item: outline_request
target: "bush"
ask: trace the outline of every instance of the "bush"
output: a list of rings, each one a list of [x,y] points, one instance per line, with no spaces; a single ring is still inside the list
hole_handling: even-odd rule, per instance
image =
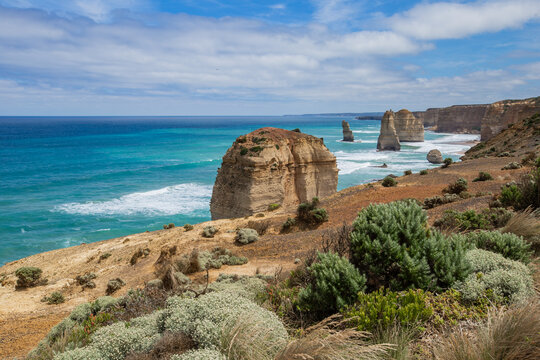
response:
[[[492,293],[494,297],[497,301],[515,302],[524,300],[533,294],[533,279],[527,266],[520,262],[504,258],[502,255],[488,251],[479,249],[467,251],[465,258],[471,264],[473,272],[463,281],[456,283],[456,289],[461,292],[464,300],[469,301],[477,301],[485,296],[488,291]]]
[[[213,226],[207,226],[203,228],[202,236],[206,238],[213,238],[214,236],[218,231],[218,229]]]
[[[313,264],[307,269],[311,276],[312,281],[310,285],[300,291],[299,296],[299,307],[305,311],[315,312],[321,314],[331,314],[344,307],[353,303],[356,299],[357,293],[364,290],[366,279],[347,259],[330,252],[330,253],[317,253],[318,261]]]
[[[254,242],[259,240],[259,237],[257,231],[253,229],[248,228],[245,228],[237,230],[237,234],[235,240],[237,242],[244,245]]]
[[[513,206],[518,204],[521,202],[522,196],[520,189],[515,184],[511,184],[511,185],[503,187],[499,200],[503,205],[504,206]]]
[[[289,231],[295,224],[296,226],[296,219],[292,218],[289,217],[282,225],[282,232],[284,232]]]
[[[481,229],[488,230],[505,226],[512,216],[511,212],[505,209],[496,208],[494,209],[486,209],[479,213],[473,210],[468,210],[463,212],[459,212],[454,210],[446,210],[442,218],[435,221],[434,226],[438,228],[447,229],[456,229],[460,231],[469,231]]]
[[[189,231],[193,230],[194,227],[192,227],[194,226],[188,223],[187,223],[183,226],[185,230],[185,231]]]
[[[352,262],[367,278],[369,288],[374,290],[384,286],[397,291],[412,288],[418,288],[426,290],[438,290],[450,287],[455,281],[464,279],[470,273],[468,264],[464,259],[465,247],[463,243],[449,239],[437,232],[430,233],[427,229],[427,217],[422,208],[412,201],[401,201],[387,204],[372,204],[362,210],[353,224],[354,229],[351,234]]]
[[[278,209],[282,205],[275,203],[273,203],[268,206],[268,211],[273,211]]]
[[[428,174],[428,170],[424,169],[420,171],[419,174],[422,175],[427,175]]]
[[[204,349],[197,349],[195,350],[191,350],[179,355],[173,355],[169,360],[226,360],[226,357],[216,350]]]
[[[41,300],[43,302],[48,302],[46,303],[50,305],[55,304],[60,304],[65,302],[65,299],[61,292],[55,291],[48,296],[44,296]]]
[[[95,282],[93,281],[97,276],[95,273],[91,272],[84,273],[86,274],[76,276],[75,280],[76,280],[79,285],[84,289],[85,288],[95,288],[96,286]]]
[[[518,169],[522,167],[522,165],[516,162],[511,162],[504,166],[501,170],[511,170]]]
[[[328,216],[326,210],[323,208],[318,208],[319,200],[317,197],[314,197],[311,202],[303,203],[300,204],[297,209],[297,220],[306,224],[314,225],[322,223],[328,221]]]
[[[477,182],[484,181],[493,180],[493,177],[489,173],[480,171],[478,177],[472,180],[473,182]]]
[[[169,223],[167,226],[166,224],[162,226],[164,227],[162,228],[167,229],[171,229],[175,228],[175,224],[173,223]]]
[[[402,326],[409,326],[419,322],[426,322],[432,315],[433,311],[428,305],[426,301],[426,294],[421,290],[410,290],[398,293],[381,288],[378,290],[369,294],[359,293],[358,298],[354,305],[346,308],[343,312],[345,318],[352,318],[351,324],[361,331],[372,331],[382,328],[388,327],[397,322]]]
[[[248,149],[246,147],[242,146],[240,148],[240,155],[244,156],[245,155],[248,153]]]
[[[532,246],[521,237],[510,233],[502,233],[498,231],[481,231],[479,232],[474,232],[464,235],[466,241],[479,249],[487,250],[496,253],[500,254],[506,258],[512,260],[519,261],[526,264],[530,262],[532,252],[530,248]]]
[[[445,158],[443,161],[443,163],[442,168],[446,168],[450,166],[453,162],[454,161],[450,158]]]
[[[25,288],[37,286],[42,284],[44,280],[41,280],[42,270],[36,267],[23,267],[16,269],[15,274],[17,277],[16,288]]]
[[[130,260],[130,264],[133,265],[135,265],[138,261],[140,258],[144,258],[148,256],[150,253],[150,249],[148,248],[143,248],[145,249],[139,248],[132,256]]]
[[[412,170],[406,170],[405,172],[404,170],[404,175],[407,176],[412,174]]]
[[[125,285],[125,283],[122,279],[118,278],[116,278],[108,281],[106,292],[107,295],[111,295],[112,294],[121,288]]]
[[[393,178],[389,176],[387,176],[383,179],[382,184],[382,186],[385,187],[396,187],[398,182]]]
[[[270,226],[270,221],[268,220],[262,220],[254,221],[256,220],[252,220],[248,221],[247,227],[256,230],[259,235],[264,235]]]
[[[436,196],[424,199],[423,207],[426,209],[430,209],[441,205],[457,201],[461,199],[462,198],[458,195],[454,194],[444,194],[443,196],[437,195]]]
[[[528,209],[517,213],[511,217],[511,218],[501,230],[504,233],[511,233],[524,238],[524,240],[531,244],[531,248],[537,253],[540,253],[540,211],[532,211],[532,209]]]
[[[458,195],[468,190],[468,185],[467,180],[463,178],[459,178],[455,183],[448,185],[444,190],[443,188],[443,193],[455,194]]]

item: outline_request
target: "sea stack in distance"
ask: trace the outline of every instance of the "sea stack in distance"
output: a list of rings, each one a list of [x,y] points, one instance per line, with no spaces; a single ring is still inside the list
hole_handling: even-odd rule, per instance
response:
[[[393,110],[389,110],[385,112],[385,113],[381,121],[381,126],[380,133],[377,144],[377,149],[380,151],[400,151],[400,142],[396,130],[394,120],[395,122],[395,116]]]
[[[284,208],[295,206],[312,198],[329,196],[337,191],[338,173],[336,158],[326,147],[322,139],[302,133],[276,128],[266,127],[254,131],[237,139],[225,154],[214,185],[210,206],[212,220],[240,217],[267,210],[270,204],[279,204]]]
[[[351,131],[349,123],[347,121],[343,120],[342,122],[343,134],[343,141],[350,142],[354,142],[354,136],[352,131]]]
[[[395,113],[395,126],[398,137],[400,142],[424,142],[424,128],[422,120],[414,116],[413,113],[406,109],[403,109]]]

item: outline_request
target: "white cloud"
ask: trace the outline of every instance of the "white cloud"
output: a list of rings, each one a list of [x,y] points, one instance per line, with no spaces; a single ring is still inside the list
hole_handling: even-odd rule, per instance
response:
[[[427,40],[460,38],[486,32],[496,32],[504,29],[520,27],[527,22],[540,17],[540,0],[522,0],[498,1],[479,1],[472,3],[453,3],[449,2],[429,3],[422,3],[403,13],[392,16],[386,20],[389,27],[399,33],[419,39]]]
[[[344,0],[311,0],[316,9],[313,16],[316,21],[323,24],[332,24],[342,22],[349,22],[355,18],[361,7],[361,5],[358,1]]]
[[[274,4],[269,6],[269,8],[273,9],[274,10],[285,10],[287,8],[286,4],[280,3],[276,4]]]

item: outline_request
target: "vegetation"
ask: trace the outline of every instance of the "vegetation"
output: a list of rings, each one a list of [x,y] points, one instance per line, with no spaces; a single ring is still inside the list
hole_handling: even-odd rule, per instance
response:
[[[319,199],[316,197],[314,197],[311,202],[302,203],[298,206],[297,211],[297,215],[296,219],[300,222],[310,225],[316,225],[328,221],[328,216],[326,210],[323,208],[318,208],[319,203]]]
[[[259,240],[259,237],[257,231],[253,229],[248,228],[244,228],[242,229],[238,229],[237,232],[236,239],[235,237],[236,242],[241,243],[239,244],[245,245]]]
[[[370,205],[362,210],[353,224],[354,229],[351,234],[352,262],[367,278],[369,289],[375,290],[383,286],[395,291],[417,288],[428,290],[438,290],[445,289],[453,285],[456,281],[464,279],[469,273],[469,266],[464,257],[466,246],[461,242],[453,241],[436,232],[427,231],[427,216],[420,206],[413,201],[403,201],[388,204]]]
[[[122,279],[118,278],[116,278],[108,281],[107,285],[106,294],[109,295],[113,294],[125,285],[125,283]]]
[[[537,210],[540,206],[540,167],[534,167],[530,173],[522,176],[517,183],[509,184],[503,187],[500,198],[501,203],[505,206],[511,206],[517,210],[524,210],[530,207]]]
[[[246,147],[242,146],[240,148],[240,155],[244,156],[245,155],[248,153],[248,149]]]
[[[268,211],[273,211],[278,209],[282,205],[275,203],[271,203],[273,204],[269,204],[268,209]]]
[[[478,177],[472,180],[474,182],[486,181],[493,180],[493,178],[490,173],[480,171]]]
[[[453,162],[454,161],[450,158],[445,158],[443,161],[443,163],[442,168],[446,168],[450,166]]]
[[[522,167],[522,165],[516,162],[512,162],[510,163],[509,163],[502,168],[502,170],[511,170],[518,169]]]
[[[283,232],[287,232],[288,231],[295,225],[296,225],[296,220],[297,219],[288,217],[287,219],[282,225],[281,231]]]
[[[524,240],[531,244],[531,248],[536,254],[540,253],[540,211],[534,211],[530,208],[514,214],[511,218],[501,230],[501,232],[514,234],[523,237]]]
[[[148,248],[138,248],[137,250],[132,256],[130,260],[130,264],[133,265],[134,265],[137,263],[140,258],[144,258],[148,256],[150,253],[150,249]]]
[[[325,315],[334,313],[345,306],[352,304],[355,300],[358,292],[364,290],[366,279],[347,259],[330,252],[330,253],[317,253],[317,261],[307,268],[308,275],[311,280],[309,285],[300,291],[298,298],[299,307],[303,310]]]
[[[405,172],[404,170],[404,175],[407,176],[412,174],[412,170],[406,170]]]
[[[185,230],[185,231],[189,231],[193,230],[194,227],[192,227],[194,226],[188,223],[187,223],[183,226]]]
[[[473,210],[468,210],[463,212],[459,212],[454,210],[446,210],[442,217],[434,222],[434,226],[441,229],[454,229],[458,231],[488,230],[503,227],[509,221],[512,216],[511,212],[505,209],[499,208],[495,208],[493,209],[485,209],[481,212],[478,213]]]
[[[48,296],[44,296],[41,300],[43,302],[45,302],[50,305],[55,304],[60,304],[65,302],[65,299],[62,293],[61,292],[55,291]]]
[[[393,187],[397,186],[397,182],[398,183],[394,178],[390,176],[386,176],[383,180],[382,182],[382,186],[387,187]]]
[[[459,178],[455,183],[451,184],[448,185],[443,191],[443,193],[454,194],[458,195],[468,190],[468,184],[467,180],[463,178]]]
[[[206,238],[213,238],[214,236],[218,231],[218,229],[213,226],[207,226],[203,228],[202,236]]]
[[[428,174],[428,170],[424,169],[420,171],[419,174],[422,175],[427,175]]]
[[[42,269],[35,267],[20,267],[15,272],[17,279],[16,288],[25,288],[37,286],[47,282],[46,280],[41,278],[42,274]]]
[[[494,253],[500,254],[506,258],[512,260],[519,261],[523,263],[528,264],[530,261],[532,253],[530,244],[528,243],[521,237],[511,233],[502,233],[498,231],[481,231],[479,232],[472,232],[465,235],[456,235],[453,237],[455,241],[463,241],[474,246],[479,249],[487,250]]]
[[[165,224],[163,225],[163,229],[172,229],[176,226],[175,225],[174,223],[168,223],[170,224]]]
[[[460,195],[454,194],[445,194],[442,196],[438,195],[424,199],[423,207],[426,209],[430,209],[441,205],[457,201],[461,199]]]
[[[75,280],[76,280],[79,285],[84,289],[85,288],[95,288],[96,286],[95,282],[93,281],[97,276],[95,273],[91,272],[84,273],[86,274],[76,276]]]

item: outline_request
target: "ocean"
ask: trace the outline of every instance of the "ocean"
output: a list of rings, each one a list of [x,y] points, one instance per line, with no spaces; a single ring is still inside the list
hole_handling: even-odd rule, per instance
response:
[[[338,158],[339,178],[338,190],[382,178],[391,173],[398,175],[409,169],[415,171],[436,166],[427,162],[426,153],[436,147],[446,156],[456,160],[468,146],[460,142],[479,139],[477,135],[442,134],[426,132],[425,143],[403,143],[401,152],[376,152],[376,144],[381,122],[374,120],[356,120],[352,117],[332,116],[275,116],[271,117],[0,117],[0,265],[40,252],[162,228],[165,223],[180,225],[210,220],[209,203],[217,170],[227,149],[238,136],[264,126],[273,126],[289,129],[300,128],[302,132],[324,138],[325,144]],[[341,142],[341,120],[349,121],[356,140],[353,144]],[[388,168],[373,167],[387,163]]]

